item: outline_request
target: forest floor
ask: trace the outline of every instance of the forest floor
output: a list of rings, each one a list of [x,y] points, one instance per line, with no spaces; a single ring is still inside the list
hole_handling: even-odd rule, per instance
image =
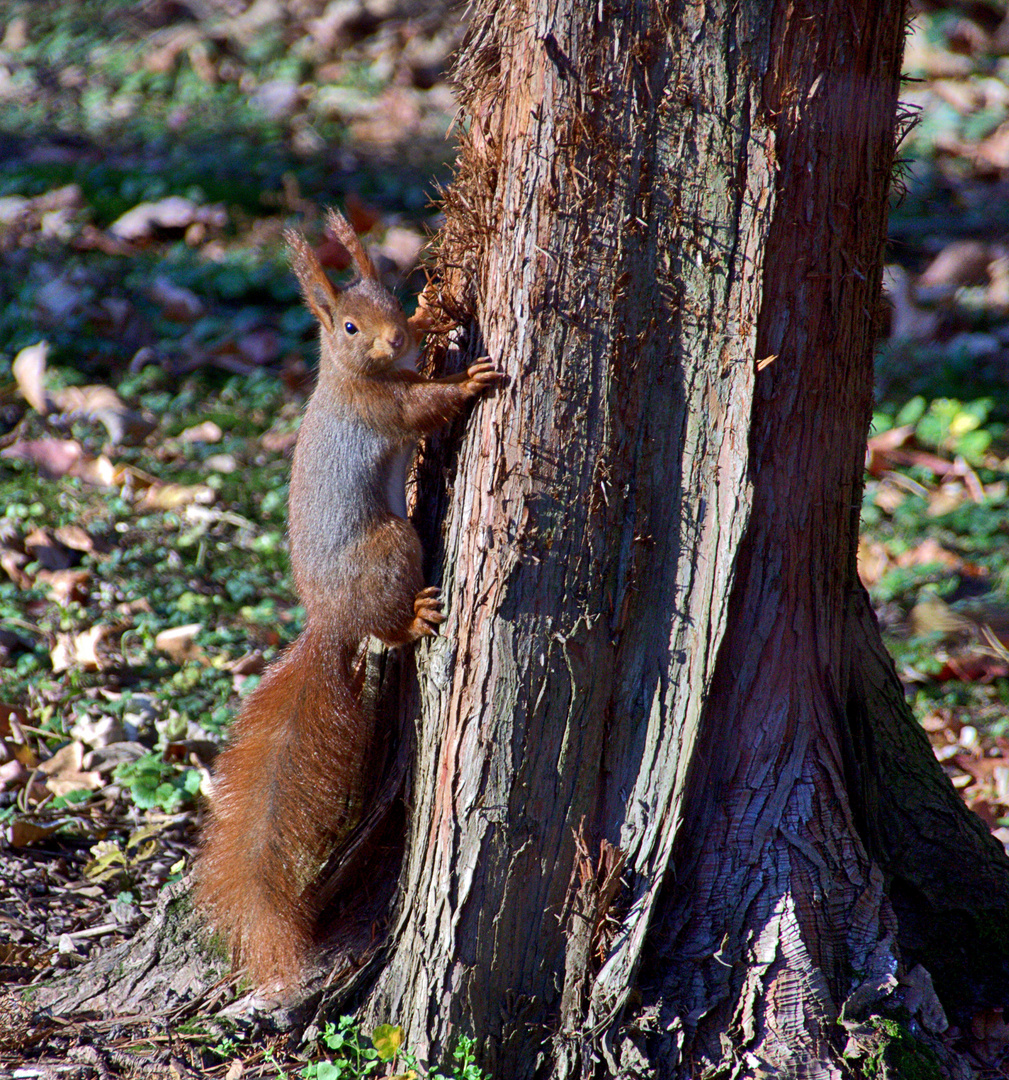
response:
[[[453,99],[444,71],[462,32],[450,5],[412,0],[77,0],[8,0],[0,19],[0,705],[0,981],[25,984],[73,967],[142,926],[164,884],[184,874],[194,849],[197,793],[239,697],[301,626],[284,553],[287,461],[311,378],[316,343],[283,252],[282,229],[298,220],[320,242],[322,207],[340,205],[367,239],[386,279],[409,303],[423,283],[422,246],[440,222],[431,198],[450,172]],[[891,318],[879,351],[877,409],[869,452],[859,564],[916,714],[963,799],[1009,844],[1009,36],[1004,4],[985,2],[918,15],[907,43],[905,100],[918,120],[903,142],[902,194],[894,202],[885,286]],[[323,1057],[307,1064],[286,1044],[194,1030],[174,1033],[174,1074],[353,1076],[419,1067],[346,1028],[332,1031]],[[0,1071],[25,1060],[13,1003],[0,987]],[[979,1066],[1002,1076],[1009,1028],[979,1017]],[[464,1054],[447,1071],[474,1080],[476,1069]],[[341,251],[323,245],[324,258],[338,271]]]

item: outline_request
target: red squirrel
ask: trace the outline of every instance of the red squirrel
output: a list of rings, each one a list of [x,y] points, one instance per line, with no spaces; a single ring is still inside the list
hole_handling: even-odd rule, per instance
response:
[[[307,407],[296,443],[289,492],[290,555],[295,585],[306,612],[303,633],[267,670],[238,713],[230,746],[218,757],[209,817],[196,870],[197,902],[258,987],[284,987],[302,975],[315,941],[320,913],[315,881],[328,855],[361,819],[369,796],[369,767],[374,723],[361,705],[354,670],[356,656],[370,634],[392,647],[435,633],[443,618],[438,588],[424,588],[420,539],[407,517],[404,483],[416,440],[454,419],[468,402],[501,378],[488,361],[478,361],[459,376],[428,380],[417,373],[418,338],[430,325],[424,310],[408,320],[397,300],[381,283],[373,263],[347,220],[330,210],[326,224],[350,254],[361,278],[342,289],[333,286],[302,233],[285,233],[292,265],[306,303],[320,324],[321,354],[317,384]]]

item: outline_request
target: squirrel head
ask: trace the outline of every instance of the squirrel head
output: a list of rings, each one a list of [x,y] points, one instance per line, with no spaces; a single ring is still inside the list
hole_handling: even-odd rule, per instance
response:
[[[328,230],[347,248],[360,275],[360,279],[343,288],[333,286],[303,234],[292,230],[285,232],[292,267],[300,285],[306,303],[320,324],[322,369],[329,365],[351,375],[374,375],[399,367],[412,366],[419,336],[426,326],[427,315],[408,321],[399,302],[382,284],[373,263],[350,224],[337,211],[329,210],[326,219]]]

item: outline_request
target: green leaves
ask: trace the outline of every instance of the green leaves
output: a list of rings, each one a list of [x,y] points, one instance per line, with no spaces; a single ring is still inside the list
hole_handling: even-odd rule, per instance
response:
[[[201,777],[198,769],[178,767],[164,762],[159,754],[151,752],[132,762],[125,762],[116,766],[114,775],[116,779],[129,789],[136,805],[142,809],[158,808],[170,813],[176,812],[185,805],[193,803],[200,787]]]

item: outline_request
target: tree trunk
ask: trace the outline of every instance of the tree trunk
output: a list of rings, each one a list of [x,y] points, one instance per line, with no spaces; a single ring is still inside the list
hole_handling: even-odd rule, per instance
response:
[[[856,575],[855,560],[903,26],[902,1],[597,5],[538,0],[519,6],[478,2],[460,73],[466,128],[458,177],[447,195],[439,301],[471,328],[469,351],[490,353],[512,380],[472,418],[458,464],[439,550],[450,614],[442,638],[419,654],[419,725],[406,858],[390,955],[366,1006],[373,1020],[403,1022],[414,1045],[437,1055],[460,1029],[475,1032],[495,1076],[692,1075],[704,1067],[837,1076],[842,1027],[893,990],[900,961],[894,905],[914,959],[935,960],[928,908],[962,909],[965,947],[973,908],[1006,924],[1007,860],[958,802],[908,713]],[[1007,957],[1002,947],[980,964],[967,956],[946,987],[991,1001]],[[435,507],[442,477],[436,452],[420,469],[422,500]],[[928,866],[916,841],[943,820],[959,847],[933,835]]]
[[[869,1014],[901,1006],[927,1034],[945,1024],[923,964],[948,1011],[1003,1004],[1009,984],[1009,860],[952,790],[910,714],[854,568],[900,57],[904,0],[749,0],[629,5],[553,0],[504,5],[478,0],[460,72],[465,120],[459,174],[447,196],[437,300],[468,330],[463,352],[492,354],[511,382],[474,408],[448,488],[447,439],[432,440],[419,469],[419,502],[432,566],[441,565],[449,617],[440,638],[418,650],[419,678],[401,713],[419,717],[398,898],[390,901],[400,855],[391,805],[400,767],[394,767],[372,813],[384,839],[369,870],[341,851],[333,876],[334,1005],[362,992],[372,1021],[401,1023],[421,1057],[438,1058],[461,1030],[472,1033],[495,1080],[535,1077],[841,1076],[841,1053],[859,1054],[879,1033]],[[81,976],[69,1001],[155,1006],[143,986],[164,935],[185,936],[171,907],[131,958]],[[909,1075],[879,1054],[872,1075]],[[179,993],[170,976],[157,985],[166,1001]],[[109,978],[111,968],[130,984],[125,999]]]

